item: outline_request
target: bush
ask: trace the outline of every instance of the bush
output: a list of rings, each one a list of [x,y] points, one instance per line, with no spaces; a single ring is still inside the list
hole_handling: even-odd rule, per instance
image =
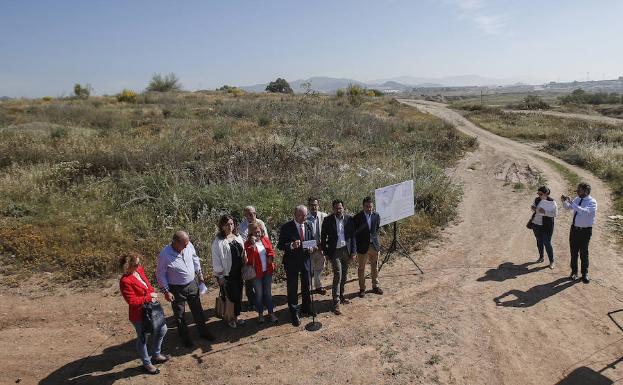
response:
[[[293,94],[293,91],[289,84],[286,80],[281,78],[278,78],[274,81],[270,82],[267,86],[265,90],[268,92],[275,93],[282,93]]]
[[[623,103],[623,96],[615,93],[590,93],[585,91],[581,89],[575,89],[571,94],[564,96],[559,97],[559,98],[563,104],[590,104],[594,105],[607,104],[614,104]]]
[[[349,101],[353,106],[360,106],[363,100],[364,91],[362,87],[358,85],[353,84],[349,84],[348,89],[347,87],[346,94],[348,95]]]
[[[157,92],[161,92],[180,91],[182,87],[178,77],[174,73],[170,73],[164,76],[156,72],[152,77],[147,88],[147,91]]]
[[[84,87],[81,84],[77,83],[74,86],[74,96],[80,99],[87,99],[90,95],[93,89],[92,89],[91,85],[87,83]]]
[[[550,109],[550,105],[542,100],[539,96],[535,95],[527,95],[522,101],[521,103],[517,104],[510,104],[506,106],[509,108],[527,110],[545,110]]]
[[[339,89],[337,89],[336,94],[337,97],[340,98],[344,96],[345,94],[345,90],[341,88]]]
[[[48,102],[52,100],[53,98],[49,96],[44,96],[42,99],[43,101]]]
[[[125,89],[120,93],[116,96],[116,97],[119,102],[136,103],[138,99],[138,94],[130,90]]]

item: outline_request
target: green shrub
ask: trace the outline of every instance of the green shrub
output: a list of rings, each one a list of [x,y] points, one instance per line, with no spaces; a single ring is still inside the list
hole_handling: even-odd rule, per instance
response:
[[[48,102],[52,100],[53,100],[53,98],[49,96],[44,96],[42,99],[43,101]]]
[[[87,83],[85,86],[80,85],[82,84],[76,83],[73,90],[74,91],[74,95],[76,98],[83,99],[87,99],[93,91],[91,85]]]
[[[339,98],[343,97],[345,94],[345,90],[341,88],[340,88],[336,90],[336,96]]]
[[[363,99],[364,91],[362,87],[358,85],[354,84],[349,84],[349,85],[346,91],[350,104],[354,106],[358,106],[362,103]]]
[[[152,77],[146,90],[154,92],[162,92],[181,91],[182,87],[178,77],[174,73],[170,73],[164,76],[159,73],[155,73]]]
[[[135,103],[138,101],[138,94],[130,90],[124,89],[116,96],[118,102]]]

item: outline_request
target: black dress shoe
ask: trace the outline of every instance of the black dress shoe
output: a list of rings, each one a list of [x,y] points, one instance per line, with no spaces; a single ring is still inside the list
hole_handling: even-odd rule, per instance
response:
[[[208,331],[205,331],[204,333],[200,335],[201,338],[210,341],[214,341],[216,338],[213,334]]]
[[[359,290],[358,297],[360,298],[364,298],[365,296],[365,290]]]
[[[578,279],[577,275],[576,273],[572,273],[569,277],[570,280],[575,281]]]
[[[584,284],[588,284],[590,281],[590,277],[589,279],[588,275],[583,275],[581,279]]]
[[[187,348],[193,348],[194,345],[193,342],[188,338],[184,339],[182,339],[182,341],[183,345]]]
[[[342,296],[340,298],[340,303],[343,304],[349,304],[350,302],[349,300]]]
[[[297,315],[293,315],[292,318],[292,322],[291,320],[292,325],[296,327],[300,326],[301,322],[299,316]]]
[[[379,295],[383,295],[383,291],[380,287],[376,287],[372,289],[372,292]]]

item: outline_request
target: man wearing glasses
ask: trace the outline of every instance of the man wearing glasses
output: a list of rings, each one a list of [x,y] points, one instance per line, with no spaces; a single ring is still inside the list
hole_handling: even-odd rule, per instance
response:
[[[569,197],[562,195],[563,208],[574,211],[572,224],[569,237],[571,256],[571,271],[570,280],[577,280],[578,264],[578,256],[580,257],[581,265],[582,282],[588,284],[590,281],[588,274],[589,260],[589,251],[588,249],[597,208],[597,202],[594,198],[590,196],[591,186],[586,183],[579,183],[576,191],[578,195],[573,200]]]

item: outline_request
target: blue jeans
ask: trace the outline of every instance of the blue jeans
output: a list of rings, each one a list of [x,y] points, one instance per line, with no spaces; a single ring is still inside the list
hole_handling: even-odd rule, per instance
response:
[[[262,278],[258,278],[256,277],[254,281],[255,293],[256,296],[255,301],[256,308],[260,317],[263,313],[264,305],[267,307],[269,315],[273,313],[273,305],[271,289],[272,283],[272,275],[265,272]]]
[[[552,234],[546,231],[544,231],[543,226],[534,224],[532,228],[537,242],[537,246],[540,258],[544,258],[544,248],[547,253],[550,264],[554,262],[554,257],[553,248],[551,244],[551,240]]]
[[[150,365],[151,361],[150,357],[148,353],[146,335],[142,331],[142,321],[132,322],[137,334],[136,347],[137,352],[143,363],[143,365]],[[158,356],[161,352],[161,348],[164,337],[168,329],[165,323],[160,330],[152,336],[153,352],[153,356]]]

